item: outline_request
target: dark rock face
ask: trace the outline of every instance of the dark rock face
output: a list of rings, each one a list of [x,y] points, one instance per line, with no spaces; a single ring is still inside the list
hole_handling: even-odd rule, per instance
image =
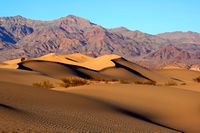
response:
[[[16,41],[13,35],[9,32],[3,27],[0,27],[0,41],[5,44],[16,44]]]
[[[200,36],[198,33],[188,32],[183,32],[165,33],[157,35],[152,35],[148,34],[138,31],[131,31],[123,27],[118,28],[114,29],[107,29],[82,18],[70,15],[53,21],[37,21],[24,18],[20,16],[12,17],[6,17],[0,18],[0,60],[4,60],[25,57],[37,57],[48,53],[53,52],[61,54],[67,54],[79,52],[85,54],[92,56],[99,56],[105,54],[112,54],[112,53],[120,55],[132,61],[135,61],[144,66],[143,62],[147,62],[151,61],[154,65],[156,67],[157,62],[161,62],[164,64],[168,64],[177,60],[184,62],[186,60],[191,60],[195,58],[196,62],[198,62],[200,53]]]

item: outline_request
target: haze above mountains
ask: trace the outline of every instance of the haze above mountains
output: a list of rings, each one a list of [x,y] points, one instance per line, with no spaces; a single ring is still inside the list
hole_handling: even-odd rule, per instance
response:
[[[95,57],[106,54],[116,54],[122,56],[127,59],[136,62],[141,65],[152,68],[177,67],[191,69],[194,67],[199,70],[200,58],[200,34],[195,32],[171,32],[154,35],[149,34],[138,31],[132,31],[122,27],[111,29],[107,29],[99,25],[93,23],[85,19],[71,15],[52,21],[39,21],[27,19],[21,16],[9,17],[4,17],[0,18],[0,61],[26,57],[38,57],[50,53],[64,54],[81,53]]]

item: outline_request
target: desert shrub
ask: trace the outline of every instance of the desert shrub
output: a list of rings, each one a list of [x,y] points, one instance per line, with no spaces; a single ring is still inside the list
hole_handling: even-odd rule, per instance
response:
[[[95,81],[99,81],[107,83],[113,83],[114,82],[122,84],[129,84],[130,82],[126,80],[114,79],[110,79],[106,80],[105,79],[101,80],[97,80]]]
[[[102,82],[107,84],[113,82],[120,82],[120,80],[116,79],[92,79],[89,81],[98,82]]]
[[[25,59],[27,58],[23,57],[21,58],[21,62],[23,62],[27,60]]]
[[[178,85],[175,81],[171,80],[169,81],[166,83],[165,82],[165,86],[177,86]]]
[[[136,81],[133,83],[137,84],[146,85],[156,85],[156,82],[154,81]]]
[[[109,82],[118,82],[120,80],[116,79],[91,79],[91,81],[96,81]]]
[[[50,84],[50,81],[46,80],[47,81],[43,81],[38,83],[33,83],[33,86],[36,87],[43,88],[47,89],[54,88],[54,86],[51,82]]]
[[[120,80],[118,81],[122,84],[128,84],[131,83],[125,80]]]
[[[136,81],[133,83],[138,84],[142,84],[144,83],[140,81]]]
[[[196,78],[195,77],[194,81],[200,83],[200,76]]]
[[[69,77],[71,78],[65,78],[61,79],[62,81],[62,83],[60,85],[63,87],[67,87],[65,88],[69,87],[72,87],[84,85],[89,84],[88,80],[87,80],[80,78],[75,78]]]
[[[143,83],[146,85],[156,85],[156,82],[154,81],[147,81]]]
[[[184,83],[179,84],[181,85],[186,85],[185,81]]]
[[[114,82],[119,82],[119,80],[117,79],[111,79],[107,81]]]

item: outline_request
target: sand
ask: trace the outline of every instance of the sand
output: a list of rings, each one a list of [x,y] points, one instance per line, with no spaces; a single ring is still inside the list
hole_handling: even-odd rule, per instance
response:
[[[73,61],[81,63],[86,62],[87,62],[94,59],[94,58],[83,54],[77,53],[73,53],[75,54],[65,55],[60,55],[60,56]]]
[[[199,75],[200,77],[200,72],[196,71],[194,71],[183,69],[169,69],[165,70],[158,70],[157,72],[163,75],[167,75],[177,79],[181,80],[185,82],[192,82],[193,84],[193,79],[198,77]]]
[[[73,89],[67,90],[67,92],[70,91],[74,93],[91,97],[105,101],[127,110],[131,113],[136,114],[146,119],[151,121],[180,131],[189,132],[200,132],[199,126],[200,122],[199,116],[200,116],[199,108],[200,104],[200,93],[172,88],[171,87],[149,86],[129,84],[130,85],[114,84],[104,84],[102,85],[96,85],[77,87]]]
[[[11,83],[16,83],[24,85],[31,85],[31,87],[34,83],[38,83],[43,81],[47,81],[47,80],[56,85],[57,83],[61,83],[61,81],[44,75],[40,73],[32,71],[28,71],[13,69],[0,68],[0,81]]]
[[[19,60],[8,61],[0,64],[0,66],[7,66],[0,69],[0,132],[146,132],[151,133],[160,132],[164,133],[177,132],[183,132],[196,133],[200,132],[200,90],[199,92],[200,84],[193,81],[193,79],[200,75],[200,72],[172,69],[174,70],[150,70],[128,61],[116,55],[107,55],[96,58],[89,57],[78,53],[70,55],[62,55],[50,54],[37,58],[31,59],[21,62]],[[61,79],[70,77],[83,78],[88,80],[90,84],[82,86],[65,88],[60,87]],[[38,82],[48,81],[54,85],[54,88],[49,89],[34,87],[33,84]],[[134,82],[148,82],[153,80],[157,85],[138,85]],[[177,86],[168,86],[164,85],[169,81],[177,82]],[[16,67],[7,67],[10,65],[16,65]],[[113,82],[114,79],[118,81]],[[100,80],[107,80],[107,82]]]
[[[13,69],[17,69],[18,65],[17,64],[21,62],[21,59],[17,59],[13,60],[5,61],[1,63],[0,64],[0,68],[4,68]]]
[[[0,131],[5,132],[11,131],[34,132],[167,132],[176,132],[173,130],[171,130],[133,116],[125,112],[119,108],[103,101],[93,99],[93,98],[83,96],[75,94],[57,92],[44,89],[40,89],[28,86],[9,83],[0,82],[0,102],[1,100],[0,109]]]
[[[172,77],[173,78],[183,81],[186,85],[176,86],[173,87],[176,88],[188,90],[200,92],[200,83],[195,82],[194,79],[200,76],[200,72],[198,71],[194,71],[182,69],[171,69],[167,70],[162,70],[156,71],[163,75],[167,75]]]
[[[38,57],[44,60],[40,60],[30,59],[21,63],[20,64],[20,69],[26,69],[35,71],[49,76],[55,78],[59,79],[67,77],[78,77],[90,79],[95,79],[100,80],[104,79],[115,80],[125,80],[134,82],[138,81],[140,82],[144,82],[148,81],[151,82],[155,82],[159,84],[165,84],[167,81],[174,80],[169,76],[162,75],[157,72],[151,71],[140,66],[130,62],[116,55],[107,55],[103,56],[93,59],[91,59],[83,63],[80,63],[74,62],[74,64],[70,63],[68,63],[73,61],[70,60],[67,64],[67,62],[60,60],[60,62],[49,61],[49,57],[55,56],[54,55],[54,54]],[[49,67],[51,69],[46,69]],[[176,81],[177,83],[180,81]]]
[[[74,65],[83,67],[94,70],[101,70],[108,67],[112,67],[116,65],[110,60],[114,59],[119,58],[121,57],[117,55],[105,55],[95,58],[90,57],[79,53],[68,55],[58,55],[54,53],[50,53],[50,54],[45,55],[41,57],[29,59],[30,60],[48,61],[52,62],[56,62],[66,64]],[[99,63],[100,62],[102,63]]]

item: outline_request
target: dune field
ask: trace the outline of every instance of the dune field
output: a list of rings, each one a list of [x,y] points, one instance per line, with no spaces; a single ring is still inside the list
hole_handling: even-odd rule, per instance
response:
[[[131,62],[117,55],[106,55],[95,58],[78,53],[69,55],[59,55],[53,53],[37,58],[17,59],[0,63],[0,132],[122,132],[155,133],[174,133],[178,132],[195,133],[200,133],[200,84],[194,79],[200,76],[200,72],[181,69],[153,70],[148,69]]]

